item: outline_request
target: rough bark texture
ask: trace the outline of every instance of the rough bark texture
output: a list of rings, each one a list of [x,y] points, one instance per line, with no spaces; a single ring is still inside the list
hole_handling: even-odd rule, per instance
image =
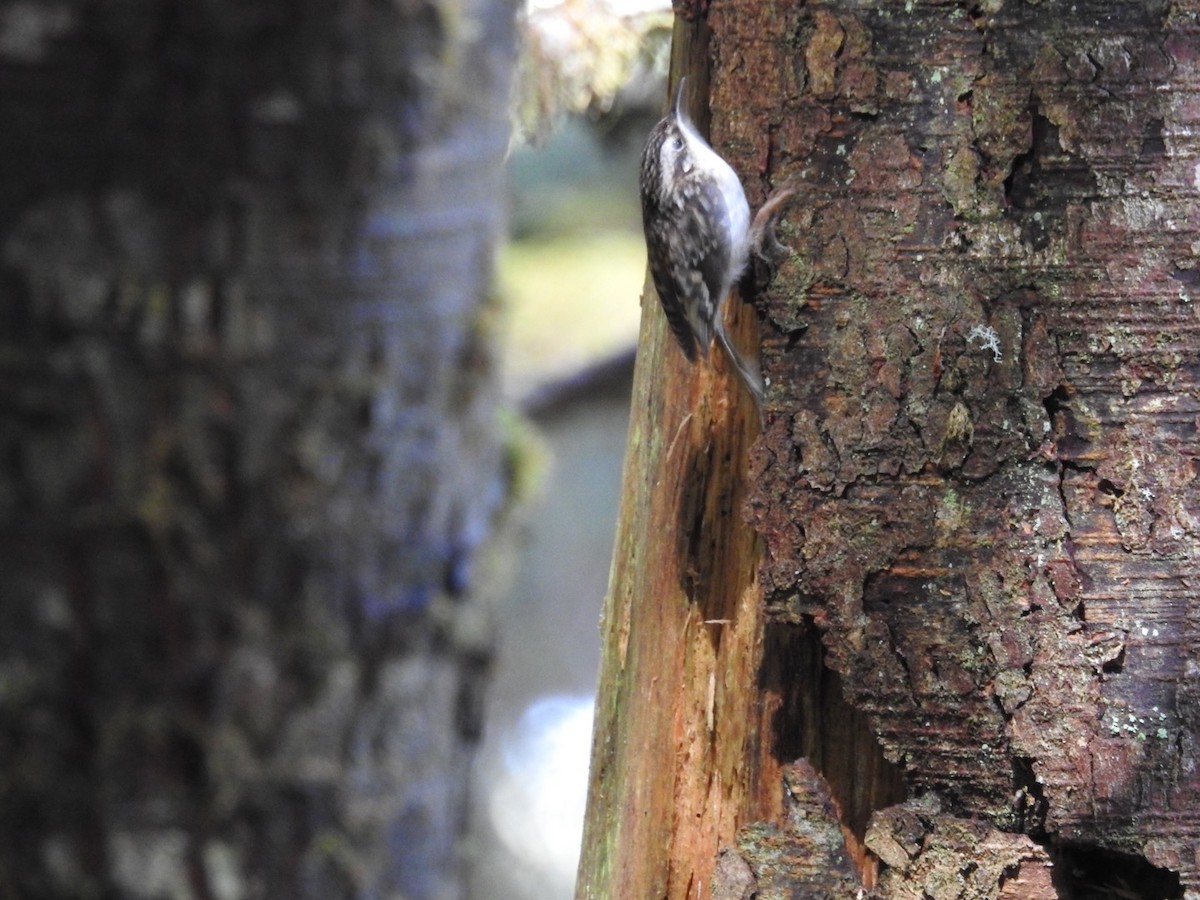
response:
[[[502,200],[500,168],[508,137],[504,101],[512,53],[512,7],[507,3],[431,4],[230,2],[0,2],[0,479],[0,897],[457,897],[462,867],[456,850],[489,640],[477,559],[506,497],[506,475],[491,384],[488,283]]]
[[[593,852],[611,867],[693,871],[692,897],[736,825],[781,810],[769,802],[790,749],[800,748],[825,778],[868,888],[874,866],[853,848],[864,833],[853,799],[872,783],[866,814],[898,800],[884,766],[856,753],[841,739],[818,761],[804,748],[830,739],[832,699],[812,678],[768,679],[775,647],[800,647],[814,628],[851,710],[864,718],[909,795],[936,797],[905,854],[879,852],[883,896],[964,896],[1069,896],[1126,884],[1146,897],[1200,890],[1200,749],[1197,458],[1197,250],[1200,246],[1200,5],[1181,2],[911,2],[712,3],[685,32],[709,35],[714,144],[742,175],[753,204],[785,181],[798,190],[780,235],[794,251],[759,294],[768,395],[765,431],[751,451],[747,508],[764,547],[756,585],[752,544],[732,513],[703,590],[737,601],[749,659],[740,669],[716,659],[724,707],[742,716],[741,730],[715,731],[707,753],[736,773],[706,805],[708,862],[669,840],[682,826],[667,824],[697,803],[678,774],[693,768],[674,745],[676,806],[656,807],[658,787],[624,757],[665,738],[631,721],[700,702],[704,683],[665,653],[646,672],[630,667],[650,629],[680,629],[698,604],[669,584],[680,550],[646,536],[695,531],[687,499],[699,486],[737,505],[743,495],[739,456],[702,458],[687,471],[687,449],[664,452],[684,419],[697,446],[733,441],[730,424],[709,414],[707,382],[685,401],[673,362],[659,360],[654,325],[635,385],[651,396],[630,445],[626,499],[605,639],[622,638],[601,675],[610,718],[598,717],[590,840],[598,838],[604,810],[628,805],[663,831],[661,856],[644,862],[618,829],[605,829],[606,847],[585,847],[582,890],[595,890]],[[629,773],[638,781],[621,802],[605,793]],[[888,847],[886,809],[866,846]],[[686,896],[669,878],[642,896]],[[987,846],[990,876],[961,849]],[[761,589],[771,626],[762,625],[753,593]],[[816,894],[798,873],[796,897]]]

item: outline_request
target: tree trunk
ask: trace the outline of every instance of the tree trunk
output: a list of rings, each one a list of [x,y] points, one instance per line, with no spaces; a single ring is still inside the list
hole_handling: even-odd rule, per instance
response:
[[[0,3],[0,466],[0,896],[193,898],[372,897],[448,898],[462,893],[458,838],[490,639],[478,562],[507,498],[506,466],[496,422],[488,288],[501,208],[514,11],[508,2],[331,4],[320,9],[268,2]]]
[[[1123,886],[1149,898],[1200,891],[1200,723],[1196,466],[1200,387],[1195,313],[1200,92],[1200,8],[1193,2],[878,2],[724,3],[677,9],[675,73],[710,77],[713,144],[741,173],[753,206],[785,182],[798,192],[779,232],[794,255],[744,285],[763,317],[761,344],[768,399],[763,432],[752,445],[751,408],[719,372],[687,368],[667,339],[653,294],[647,294],[622,512],[605,627],[592,779],[579,897],[851,896],[861,886],[887,897],[1083,897]],[[737,333],[749,343],[754,329],[743,306]]]

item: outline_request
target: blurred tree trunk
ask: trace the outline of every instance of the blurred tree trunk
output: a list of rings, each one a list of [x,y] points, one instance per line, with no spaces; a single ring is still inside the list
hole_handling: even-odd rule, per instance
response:
[[[717,3],[678,8],[673,72],[710,83],[713,143],[741,173],[753,206],[786,181],[798,190],[780,234],[795,255],[753,279],[768,397],[764,431],[755,443],[749,405],[719,373],[688,369],[669,342],[652,294],[647,294],[621,518],[606,623],[579,897],[853,897],[861,886],[891,897],[1170,896],[1200,891],[1200,601],[1200,522],[1196,488],[1200,358],[1197,339],[1200,123],[1200,5],[1190,2],[937,2]],[[755,327],[743,306],[737,334],[750,345]]]
[[[508,86],[514,47],[512,4],[211,2],[29,3],[0,3],[0,482],[0,897],[308,898],[459,896],[465,784],[491,638],[479,565],[509,490],[492,375],[491,258],[502,210]]]

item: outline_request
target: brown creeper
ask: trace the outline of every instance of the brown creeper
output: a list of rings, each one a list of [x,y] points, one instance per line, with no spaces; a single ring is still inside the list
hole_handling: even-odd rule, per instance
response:
[[[641,159],[640,186],[644,229],[652,278],[670,327],[688,360],[696,361],[698,349],[705,358],[714,335],[761,411],[764,384],[756,368],[731,345],[722,316],[724,300],[746,267],[752,247],[758,249],[769,219],[791,190],[774,195],[751,225],[749,205],[738,176],[699,134],[683,106],[684,79],[680,80],[671,110],[652,130]]]

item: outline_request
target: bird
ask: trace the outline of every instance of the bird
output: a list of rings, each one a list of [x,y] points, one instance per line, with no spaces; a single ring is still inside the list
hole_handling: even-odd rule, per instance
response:
[[[741,183],[733,169],[698,132],[684,105],[686,78],[680,78],[670,110],[651,131],[642,154],[639,181],[644,230],[651,278],[673,335],[689,362],[707,356],[714,336],[753,399],[761,417],[765,389],[758,368],[734,347],[724,326],[724,302],[747,267],[752,250],[763,256],[763,241],[775,242],[773,225],[784,201],[794,193],[790,188],[775,192],[752,222],[749,205]]]

